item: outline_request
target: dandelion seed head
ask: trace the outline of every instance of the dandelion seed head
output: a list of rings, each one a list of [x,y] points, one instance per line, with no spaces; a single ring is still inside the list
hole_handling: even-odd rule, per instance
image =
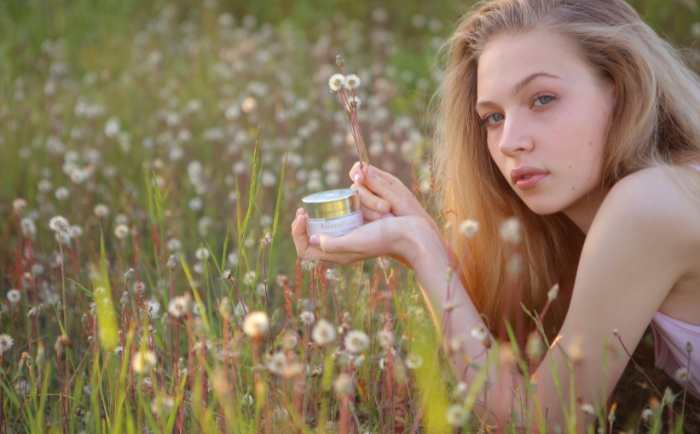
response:
[[[148,350],[144,351],[139,351],[133,355],[131,366],[134,372],[138,374],[148,374],[151,370],[157,363],[157,359],[156,355],[153,351]]]
[[[500,229],[500,235],[501,239],[509,243],[516,244],[521,241],[521,236],[520,223],[515,217],[507,219],[501,226]]]
[[[334,383],[334,389],[336,393],[339,397],[343,397],[347,396],[351,394],[353,389],[353,382],[351,376],[343,372],[336,379]]]
[[[284,374],[287,363],[286,357],[283,352],[276,352],[271,356],[266,365],[267,369],[274,374],[280,376]]]
[[[423,361],[422,357],[414,353],[411,353],[406,359],[405,361],[406,367],[413,370],[418,369],[423,365]]]
[[[355,74],[350,74],[346,76],[345,80],[344,87],[349,90],[353,90],[356,89],[360,87],[361,81],[359,77]]]
[[[0,335],[0,356],[2,355],[11,349],[14,343],[14,342],[13,338],[9,335],[5,333],[1,334]]]
[[[482,341],[487,339],[489,337],[489,333],[487,329],[483,326],[481,325],[476,325],[471,331],[471,336],[478,340]]]
[[[254,339],[259,339],[267,335],[270,329],[270,320],[266,313],[261,311],[256,311],[248,314],[245,318],[243,324],[243,331],[249,336]]]
[[[454,427],[460,427],[466,423],[468,419],[468,414],[464,408],[460,405],[454,404],[447,408],[446,415],[446,420],[448,424]]]
[[[8,301],[12,304],[14,304],[18,303],[21,299],[21,292],[16,289],[12,289],[7,292],[7,297]]]
[[[377,338],[381,346],[385,348],[392,346],[394,342],[394,336],[392,331],[385,329],[383,329],[377,332]]]
[[[183,296],[178,296],[170,300],[168,308],[168,311],[171,317],[176,318],[180,318],[184,316],[187,312],[189,307],[189,302],[187,298]]]
[[[124,239],[129,233],[129,229],[126,225],[122,224],[116,226],[115,231],[115,236],[119,239]]]
[[[462,222],[459,226],[459,232],[464,235],[469,239],[473,238],[479,229],[481,225],[476,221],[467,219]]]
[[[315,319],[315,316],[313,312],[306,310],[304,310],[299,316],[301,323],[306,326],[309,326],[314,323]]]
[[[331,91],[336,92],[343,88],[345,84],[345,77],[341,74],[333,74],[330,78],[328,83]]]
[[[28,204],[26,200],[22,198],[18,198],[13,201],[13,208],[16,213],[20,213],[26,208]]]
[[[683,367],[682,367],[675,371],[674,377],[677,381],[682,384],[686,383],[690,379],[690,375],[687,368]]]
[[[293,332],[291,331],[287,331],[283,336],[282,341],[282,345],[284,349],[289,350],[293,350],[298,344],[298,339],[297,335]]]
[[[195,256],[198,260],[202,261],[200,260],[208,259],[210,255],[209,250],[203,247],[199,248],[195,251]]]
[[[597,414],[595,409],[591,404],[585,403],[581,405],[581,410],[587,415],[594,416]]]
[[[70,226],[68,220],[61,216],[55,216],[50,219],[49,224],[50,229],[58,233],[68,233]]]
[[[369,347],[370,343],[370,339],[363,331],[354,330],[349,332],[346,336],[344,341],[346,349],[350,352],[356,354],[360,353],[364,351]]]
[[[172,270],[172,269],[176,268],[177,264],[177,261],[175,255],[171,255],[166,265],[167,265],[168,268]]]
[[[306,257],[301,260],[300,265],[303,269],[307,271],[311,271],[318,267],[319,261],[318,259],[310,257]]]
[[[147,313],[148,313],[151,318],[156,318],[158,315],[161,305],[157,300],[153,299],[149,299],[146,303],[145,305]]]
[[[336,331],[331,323],[324,319],[320,319],[315,326],[312,331],[312,338],[315,343],[320,346],[324,346],[334,341],[336,337]]]
[[[106,205],[102,204],[99,204],[94,207],[94,212],[97,217],[100,218],[106,217],[109,213],[109,209]]]

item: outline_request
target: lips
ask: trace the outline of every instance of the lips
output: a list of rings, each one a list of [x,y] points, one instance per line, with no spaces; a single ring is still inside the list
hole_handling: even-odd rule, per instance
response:
[[[544,178],[544,176],[536,176],[539,175],[545,175],[550,172],[538,168],[530,166],[521,166],[514,169],[510,172],[510,179],[514,184],[518,184],[519,181],[526,181],[532,178]]]

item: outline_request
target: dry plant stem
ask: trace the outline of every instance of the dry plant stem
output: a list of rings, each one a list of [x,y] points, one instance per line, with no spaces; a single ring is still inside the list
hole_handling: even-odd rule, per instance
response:
[[[170,321],[168,325],[169,350],[171,369],[171,371],[174,375],[175,371],[175,360],[173,351],[172,328],[172,323],[178,319],[174,318],[170,318]],[[169,302],[173,302],[171,301],[174,300],[174,282],[173,273],[172,269],[169,269]]]
[[[663,394],[657,389],[655,385],[651,379],[643,369],[632,357],[632,356],[629,351],[628,351],[621,338],[622,337],[618,335],[617,337],[626,354],[628,355],[629,359],[633,362],[636,367],[644,376],[649,383],[650,385],[658,395],[659,396],[663,396]]]
[[[686,401],[687,391],[688,385],[690,378],[689,378],[685,380],[684,386],[682,403],[681,414],[681,418],[682,424],[685,419],[684,418],[684,410]],[[691,352],[688,352],[688,358],[686,366],[686,371],[688,372],[688,376],[690,376],[690,360]]]
[[[68,332],[67,325],[67,315],[66,311],[67,307],[66,301],[65,286],[65,279],[64,264],[62,244],[60,233],[58,233],[59,248],[61,261],[61,266],[62,288],[62,295],[63,307],[62,305],[63,313],[63,326],[67,333]]]

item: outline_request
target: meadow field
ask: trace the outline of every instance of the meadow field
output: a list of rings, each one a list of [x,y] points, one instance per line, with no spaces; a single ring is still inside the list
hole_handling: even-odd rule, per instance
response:
[[[390,257],[344,266],[297,257],[289,227],[304,195],[351,185],[348,172],[358,157],[346,106],[329,88],[329,77],[340,72],[359,76],[357,118],[370,163],[399,176],[434,216],[447,238],[457,236],[456,228],[443,227],[431,162],[431,98],[444,73],[435,55],[468,2],[284,0],[259,1],[30,1],[0,0],[0,433],[169,433],[173,432],[282,433],[534,432],[531,427],[489,425],[478,406],[489,386],[480,381],[465,385],[447,366],[443,351],[460,351],[457,345],[440,345],[440,335],[412,273]],[[651,334],[646,334],[611,401],[589,418],[589,432],[700,432],[700,408],[678,384],[653,367]],[[637,0],[631,2],[659,32],[684,49],[690,64],[700,71],[700,9],[694,0]],[[528,370],[527,357],[505,343],[493,343],[496,365],[509,350],[513,365]],[[556,433],[533,415],[517,415],[526,423]],[[564,408],[594,404],[577,402],[572,395],[561,397]],[[574,432],[572,416],[558,432]],[[485,375],[490,366],[472,365]],[[465,330],[465,339],[479,338]]]

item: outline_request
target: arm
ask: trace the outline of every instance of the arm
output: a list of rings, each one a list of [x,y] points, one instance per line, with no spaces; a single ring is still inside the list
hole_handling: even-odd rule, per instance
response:
[[[548,417],[548,426],[566,426],[562,405],[568,406],[570,393],[568,361],[573,363],[575,397],[599,410],[607,407],[607,400],[619,379],[629,359],[613,331],[617,330],[627,349],[632,353],[652,318],[676,282],[692,267],[691,260],[699,255],[700,235],[693,217],[698,213],[697,207],[683,195],[665,175],[654,170],[633,175],[619,182],[610,193],[599,211],[588,235],[582,254],[568,313],[557,340],[535,372],[537,397]],[[414,270],[434,313],[442,316],[445,297],[445,270],[449,263],[447,256],[437,254],[438,242],[424,240],[415,246]],[[514,384],[524,391],[526,379],[508,369],[501,369],[500,373],[492,372],[488,379],[494,388],[488,392],[489,401],[484,404],[502,424],[510,417],[509,400],[495,398],[511,395]],[[481,319],[464,291],[456,291],[456,307],[449,316],[450,325],[445,329],[461,332],[467,339],[466,353],[472,356],[483,352],[482,344],[467,335],[474,326],[483,326]],[[579,405],[575,405],[577,432],[584,431],[584,422],[591,423],[593,417],[584,415]],[[465,365],[460,354],[451,356],[452,369],[460,377]],[[516,406],[511,410],[519,414],[527,410],[533,415],[537,414],[530,403],[529,410]],[[471,384],[476,373],[471,368],[467,373],[467,384]],[[557,375],[563,387],[561,397],[556,384]],[[483,356],[474,360],[483,364],[486,360]],[[526,402],[522,392],[519,400]]]

